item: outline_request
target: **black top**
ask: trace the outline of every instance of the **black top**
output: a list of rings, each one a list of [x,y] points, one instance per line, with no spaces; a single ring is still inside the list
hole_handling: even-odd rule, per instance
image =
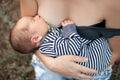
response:
[[[105,20],[104,20],[102,22],[92,25],[89,26],[93,27],[101,27],[105,28]]]
[[[97,24],[92,25],[88,26],[80,26],[76,27],[77,29],[78,34],[82,37],[90,40],[93,40],[101,37],[106,38],[110,38],[114,36],[119,36],[120,34],[120,29],[115,29],[105,28],[105,20],[103,20],[103,21]]]

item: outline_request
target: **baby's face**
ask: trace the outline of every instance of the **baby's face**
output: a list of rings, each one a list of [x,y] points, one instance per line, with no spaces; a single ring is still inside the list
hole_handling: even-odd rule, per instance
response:
[[[28,28],[30,32],[39,34],[43,36],[44,35],[48,32],[48,25],[44,20],[42,17],[36,16],[34,17],[25,17],[20,20],[19,25],[20,25],[19,28],[23,28],[21,27],[25,28],[23,27],[28,27]]]

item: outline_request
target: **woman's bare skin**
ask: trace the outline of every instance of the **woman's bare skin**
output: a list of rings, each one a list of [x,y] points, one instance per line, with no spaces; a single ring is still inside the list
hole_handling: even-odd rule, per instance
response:
[[[87,26],[95,24],[100,22],[104,20],[106,20],[106,28],[120,28],[120,2],[119,0],[113,1],[115,0],[20,0],[21,8],[21,16],[34,16],[37,14],[38,14],[44,18],[50,25],[55,26],[59,26],[61,22],[65,19],[69,19],[68,18],[74,21],[77,26]],[[66,77],[70,77],[77,78],[81,77],[82,78],[91,78],[91,76],[86,75],[79,73],[81,72],[92,73],[96,73],[96,71],[91,69],[89,69],[83,66],[75,64],[74,61],[82,62],[86,61],[85,58],[79,58],[75,56],[63,56],[53,59],[55,58],[48,57],[41,54],[40,53],[39,51],[36,51],[36,54],[50,70],[54,71]],[[112,58],[110,64],[111,65],[113,65],[117,59],[118,60],[120,57],[120,36],[116,36],[109,39],[109,43],[112,51]],[[59,65],[59,67],[56,67],[54,66]],[[64,65],[64,67],[61,66]]]

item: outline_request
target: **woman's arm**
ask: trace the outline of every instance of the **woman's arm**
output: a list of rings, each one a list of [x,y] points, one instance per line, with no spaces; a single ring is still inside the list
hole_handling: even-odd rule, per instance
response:
[[[102,0],[104,1],[104,5],[105,5],[103,8],[104,11],[101,12],[104,12],[106,22],[106,26],[107,28],[111,28],[120,29],[120,1],[118,0],[115,2],[112,0]],[[118,60],[120,57],[120,36],[115,36],[111,38],[110,37],[109,42],[112,52],[112,57],[111,64],[114,64],[116,60]]]
[[[88,68],[75,63],[76,62],[87,62],[87,59],[83,57],[74,56],[70,55],[62,56],[55,58],[48,57],[40,53],[39,49],[38,52],[37,50],[35,54],[36,54],[41,60],[50,70],[62,75],[69,78],[78,78],[76,79],[83,78],[87,78],[92,79],[92,77],[81,73],[88,73],[86,74],[93,73],[97,73],[97,71],[92,69],[90,69]]]
[[[112,57],[111,64],[113,65],[116,61],[120,59],[120,36],[115,36],[117,37],[114,37],[110,39],[109,38],[109,42],[112,52]]]
[[[24,16],[35,16],[37,14],[38,10],[38,5],[36,0],[20,0],[20,6],[21,14],[22,18]]]

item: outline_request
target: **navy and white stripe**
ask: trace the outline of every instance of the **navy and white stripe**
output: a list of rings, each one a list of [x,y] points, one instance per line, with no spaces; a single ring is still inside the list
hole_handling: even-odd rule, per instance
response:
[[[42,53],[47,55],[50,56],[55,57],[63,55],[75,55],[79,56],[86,57],[88,58],[88,62],[84,63],[86,62],[79,62],[80,65],[83,65],[90,68],[98,70],[100,72],[107,68],[110,62],[111,56],[111,51],[109,47],[108,41],[107,40],[103,38],[99,38],[95,40],[92,41],[90,40],[85,39],[79,36],[76,32],[76,31],[72,30],[74,31],[70,34],[67,32],[71,32],[69,31],[65,31],[68,29],[62,29],[64,30],[60,29],[57,28],[55,29],[48,33],[49,34],[45,37],[40,46],[40,48],[39,48]],[[66,34],[67,33],[67,37],[65,36]],[[63,34],[64,32],[64,36]]]

